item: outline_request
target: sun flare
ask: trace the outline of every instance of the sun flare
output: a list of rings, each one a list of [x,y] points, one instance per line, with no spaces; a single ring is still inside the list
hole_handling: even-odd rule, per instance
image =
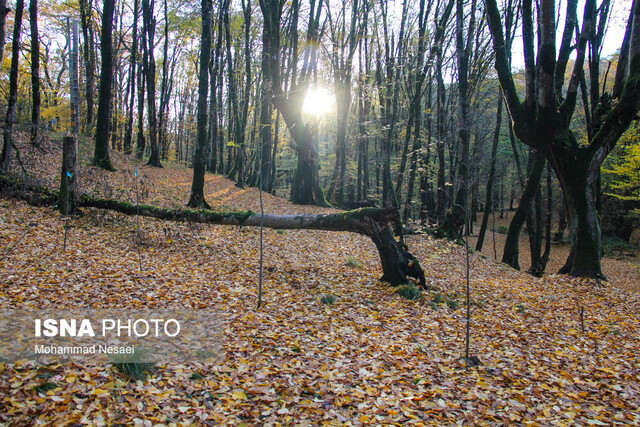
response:
[[[335,103],[335,96],[325,89],[321,87],[311,87],[307,92],[303,106],[303,111],[306,113],[319,116],[330,111]]]

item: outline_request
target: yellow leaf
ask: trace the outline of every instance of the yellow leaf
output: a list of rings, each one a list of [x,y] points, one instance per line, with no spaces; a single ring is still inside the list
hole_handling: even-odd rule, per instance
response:
[[[104,395],[109,394],[109,391],[99,388],[97,388],[92,391],[91,395],[101,396]]]
[[[232,397],[237,400],[246,399],[247,399],[245,392],[241,391],[237,391],[232,393]]]

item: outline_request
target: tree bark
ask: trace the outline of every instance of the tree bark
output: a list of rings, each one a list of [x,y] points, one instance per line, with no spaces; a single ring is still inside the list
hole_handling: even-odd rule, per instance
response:
[[[499,97],[496,118],[496,124],[494,132],[491,154],[489,175],[486,187],[485,202],[485,206],[482,219],[481,227],[478,236],[476,247],[476,251],[481,251],[482,249],[485,235],[488,225],[489,216],[493,209],[493,187],[495,179],[496,171],[497,152],[502,118],[502,112],[503,102],[502,98]]]
[[[542,173],[544,169],[545,159],[541,153],[537,152],[532,152],[532,164],[531,169],[524,191],[517,209],[511,221],[507,235],[502,261],[515,269],[520,269],[519,262],[519,242],[521,230],[531,209],[531,204],[535,195],[538,190]]]
[[[79,0],[79,4],[81,19],[81,25],[83,34],[84,44],[83,54],[85,65],[85,91],[87,106],[87,110],[85,132],[90,135],[93,127],[94,93],[94,89],[95,55],[94,40],[92,27],[90,22],[93,10],[91,0]]]
[[[12,153],[14,147],[13,136],[13,127],[15,122],[18,86],[18,72],[19,60],[20,34],[24,4],[23,0],[17,0],[12,43],[12,54],[9,84],[9,97],[7,106],[6,119],[3,134],[3,149],[0,161],[0,171],[5,174],[9,169],[11,163]]]
[[[63,137],[63,154],[61,171],[60,190],[60,195],[58,203],[59,210],[62,215],[71,215],[75,213],[78,204],[77,191],[77,152],[76,137],[73,135]]]
[[[143,18],[143,31],[144,35],[143,40],[144,53],[143,58],[143,67],[146,79],[149,129],[149,142],[151,154],[147,164],[156,167],[162,167],[160,159],[160,152],[157,138],[158,134],[158,123],[156,101],[156,91],[155,87],[156,67],[154,55],[154,41],[156,21],[153,15],[154,4],[155,0],[142,0]]]
[[[30,18],[31,52],[32,108],[31,127],[31,145],[37,145],[40,133],[40,115],[41,103],[40,80],[40,50],[38,32],[38,18],[37,9],[38,5],[37,0],[30,0],[29,11]]]
[[[11,9],[7,7],[7,0],[0,0],[0,67],[1,69],[1,64],[4,58],[4,49],[6,41],[6,18],[9,13]]]
[[[102,19],[101,46],[101,58],[102,56],[97,120],[95,139],[95,147],[93,163],[94,165],[107,170],[114,170],[109,157],[109,128],[110,124],[113,77],[113,52],[112,37],[115,0],[105,0]]]
[[[202,30],[200,58],[197,121],[197,141],[193,159],[194,171],[190,198],[186,206],[193,207],[210,209],[209,205],[206,201],[204,195],[204,181],[207,157],[206,155],[207,143],[207,103],[209,76],[208,74],[211,51],[212,2],[212,0],[202,0],[201,4],[202,24]]]

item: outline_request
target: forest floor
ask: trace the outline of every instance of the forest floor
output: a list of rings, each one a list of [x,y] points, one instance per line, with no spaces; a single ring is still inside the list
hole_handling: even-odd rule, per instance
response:
[[[191,424],[204,425],[628,425],[640,423],[640,295],[617,283],[608,284],[556,275],[535,278],[507,267],[482,254],[470,254],[471,321],[471,351],[483,364],[469,369],[458,359],[465,354],[465,248],[423,235],[410,236],[407,243],[424,268],[430,290],[411,302],[377,279],[382,274],[377,253],[371,240],[357,234],[316,231],[264,231],[264,306],[257,310],[259,230],[252,228],[192,225],[139,218],[90,209],[70,219],[65,251],[63,245],[65,220],[53,209],[2,198],[0,202],[0,307],[39,310],[50,308],[193,308],[217,314],[222,320],[223,344],[221,361],[174,363],[157,366],[146,380],[131,380],[110,365],[69,363],[43,366],[29,359],[0,364],[0,424],[17,425],[154,425]],[[82,166],[81,187],[100,195],[173,207],[185,206],[189,191],[192,171],[180,168],[154,169],[134,163],[115,153],[115,174]],[[206,175],[206,195],[214,209],[259,209],[257,189],[240,189],[221,176]],[[55,186],[60,155],[57,150],[32,162],[29,167],[44,182]],[[264,195],[266,213],[327,212],[322,208],[295,206],[280,198]],[[135,248],[131,237],[140,226],[143,244]]]

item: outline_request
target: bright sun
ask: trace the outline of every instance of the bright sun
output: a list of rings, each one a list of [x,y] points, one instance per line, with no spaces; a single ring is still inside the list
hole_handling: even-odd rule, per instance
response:
[[[318,116],[326,113],[331,110],[331,109],[335,103],[335,96],[330,93],[325,89],[321,87],[311,87],[307,92],[303,106],[303,111],[306,113]]]

